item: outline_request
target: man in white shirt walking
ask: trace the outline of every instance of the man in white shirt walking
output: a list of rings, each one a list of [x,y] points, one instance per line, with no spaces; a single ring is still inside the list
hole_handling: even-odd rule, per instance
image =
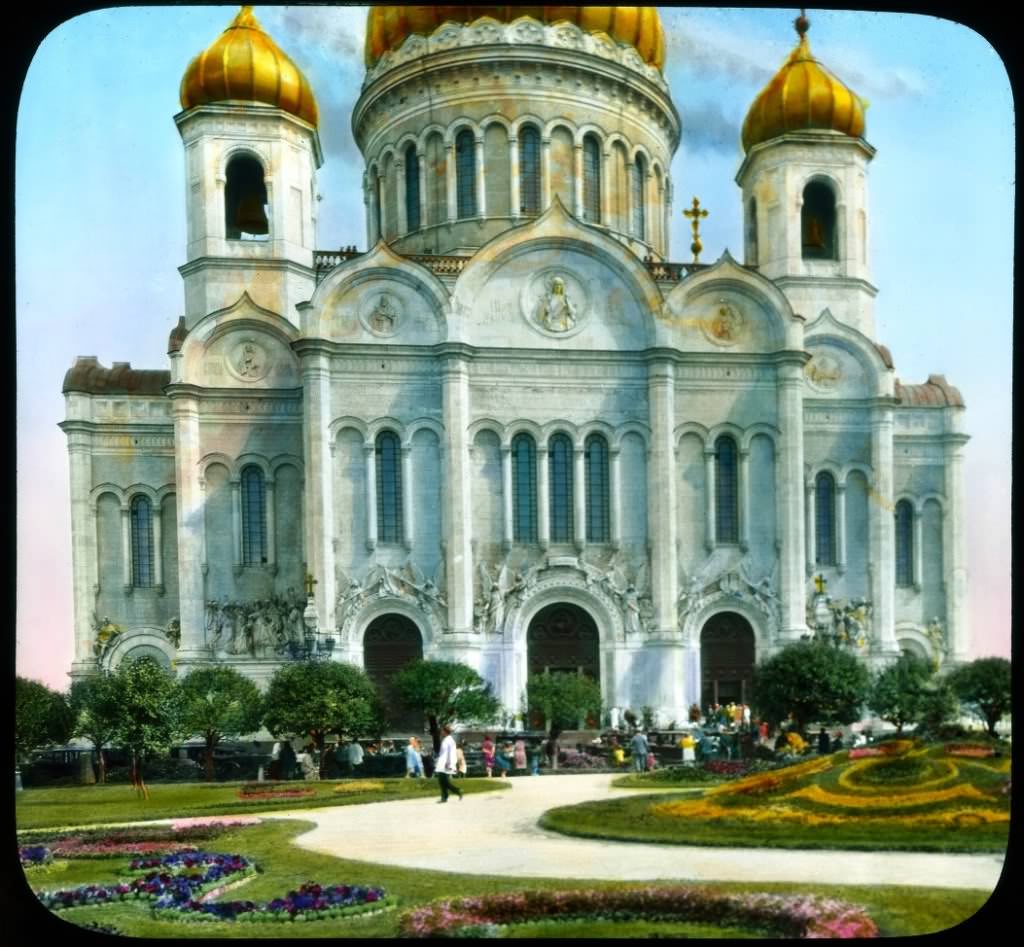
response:
[[[461,801],[463,794],[461,790],[451,782],[451,777],[456,773],[457,759],[457,749],[451,727],[446,724],[442,729],[444,736],[440,748],[435,766],[435,770],[440,784],[441,794],[440,803],[447,803],[449,792],[454,792]]]

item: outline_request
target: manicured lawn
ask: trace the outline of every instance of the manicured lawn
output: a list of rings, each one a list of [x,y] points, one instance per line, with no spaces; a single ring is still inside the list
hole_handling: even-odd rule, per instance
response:
[[[16,821],[19,829],[75,825],[87,825],[160,819],[325,807],[431,796],[438,793],[438,783],[432,779],[415,780],[398,777],[360,780],[327,780],[319,782],[289,782],[288,788],[315,789],[315,795],[303,798],[267,799],[239,799],[240,783],[153,784],[149,786],[150,799],[140,799],[130,785],[101,785],[24,790],[16,795]],[[471,778],[459,782],[465,792],[474,793],[508,788],[508,783],[497,779]],[[349,787],[349,792],[334,792],[338,785]]]
[[[907,850],[938,852],[1005,852],[1009,833],[1009,797],[1003,791],[1009,775],[1009,759],[967,759],[946,754],[943,747],[913,747],[908,742],[906,751],[895,757],[849,758],[845,752],[809,760],[796,766],[726,782],[698,793],[634,797],[555,808],[543,814],[542,827],[576,836],[677,844],[808,849]],[[638,776],[629,785],[645,785]],[[660,783],[647,777],[652,788]]]
[[[262,873],[224,897],[228,899],[269,900],[310,881],[380,886],[400,901],[397,909],[366,917],[285,923],[222,922],[218,921],[191,922],[153,918],[146,903],[124,902],[75,908],[59,913],[62,918],[75,924],[95,923],[115,927],[127,935],[158,938],[396,937],[400,912],[427,902],[456,895],[478,895],[524,890],[580,888],[609,889],[640,886],[603,882],[503,878],[432,872],[369,864],[315,853],[294,846],[290,840],[309,829],[308,822],[269,822],[224,834],[209,843],[212,850],[241,853],[255,861]],[[875,887],[828,885],[722,883],[698,886],[721,891],[814,894],[864,905],[884,936],[909,936],[947,929],[970,917],[987,900],[988,892],[905,887]],[[644,922],[572,921],[562,925],[554,919],[541,925],[525,925],[515,929],[515,936],[579,937],[584,936],[759,936],[750,929],[714,929],[712,925]],[[129,859],[74,859],[66,872],[32,877],[31,886],[42,891],[91,882],[113,882],[126,867]],[[424,843],[429,843],[429,827],[425,827]]]

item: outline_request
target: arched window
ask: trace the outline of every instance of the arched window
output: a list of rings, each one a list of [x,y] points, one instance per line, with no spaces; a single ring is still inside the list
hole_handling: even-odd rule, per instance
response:
[[[152,522],[151,504],[149,499],[141,494],[132,499],[130,507],[132,585],[136,587],[151,587],[154,583]]]
[[[589,543],[605,543],[609,541],[609,501],[608,446],[603,436],[594,434],[586,439],[584,452],[585,460],[586,498],[586,538]]]
[[[896,583],[897,587],[909,587],[913,585],[913,558],[914,554],[913,541],[913,509],[911,503],[906,500],[902,500],[897,503],[895,511]]]
[[[748,203],[747,224],[747,242],[749,249],[749,256],[748,261],[749,265],[757,265],[758,259],[757,207],[756,203],[756,199],[752,197]]]
[[[817,475],[815,482],[815,521],[816,563],[820,565],[835,565],[835,486],[833,476],[825,471]]]
[[[836,235],[836,218],[835,195],[830,186],[820,181],[812,181],[804,188],[801,214],[802,256],[806,259],[818,259],[833,260],[838,259]]]
[[[738,543],[738,498],[737,453],[735,442],[732,438],[724,435],[717,439],[715,446],[715,495],[716,539],[718,543]]]
[[[512,440],[513,490],[513,537],[515,542],[526,543],[537,542],[536,462],[536,448],[533,438],[527,434],[519,434]]]
[[[583,217],[585,221],[592,223],[599,223],[601,218],[600,211],[601,179],[601,153],[600,144],[596,136],[592,134],[584,136],[583,145]]]
[[[632,190],[632,206],[633,218],[632,225],[633,235],[641,240],[646,239],[646,217],[645,196],[647,172],[647,166],[643,155],[638,154],[633,165],[632,180],[631,184]]]
[[[528,125],[520,129],[519,140],[520,209],[520,213],[528,215],[537,215],[540,211],[540,197],[541,193],[540,182],[541,167],[540,160],[540,133],[534,126]]]
[[[401,467],[400,445],[397,435],[390,431],[380,432],[376,439],[376,475],[378,538],[383,543],[401,543],[403,538]]]
[[[262,166],[252,155],[237,155],[229,161],[226,170],[225,193],[225,235],[227,239],[266,240],[269,234],[267,195]]]
[[[456,169],[457,215],[459,219],[476,216],[477,211],[476,179],[475,166],[475,140],[473,131],[465,129],[456,136]]]
[[[242,564],[248,566],[266,564],[266,512],[264,475],[261,469],[253,464],[242,469],[241,477],[242,547]]]
[[[569,437],[564,434],[555,434],[549,442],[549,465],[550,487],[549,496],[551,541],[558,543],[572,542],[574,538],[573,521],[574,500],[573,493],[573,448]]]
[[[417,230],[421,227],[420,210],[420,186],[419,159],[414,145],[410,144],[406,149],[404,154],[405,192],[407,231],[412,232]]]

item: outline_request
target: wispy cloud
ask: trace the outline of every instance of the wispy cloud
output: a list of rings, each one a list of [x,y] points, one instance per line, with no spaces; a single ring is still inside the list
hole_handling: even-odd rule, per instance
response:
[[[686,149],[694,152],[709,151],[731,154],[736,152],[740,136],[740,126],[723,112],[722,104],[714,99],[682,106],[681,113],[683,125],[683,141]]]

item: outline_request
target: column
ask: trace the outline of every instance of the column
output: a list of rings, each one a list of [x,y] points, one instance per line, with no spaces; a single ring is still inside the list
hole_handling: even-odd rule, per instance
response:
[[[583,147],[582,142],[574,143],[573,211],[574,215],[581,220],[584,218],[583,207]]]
[[[923,515],[921,506],[915,505],[913,509],[913,521],[912,560],[913,583],[915,591],[920,591],[922,586],[923,534]]]
[[[837,569],[840,575],[845,572],[847,563],[846,540],[846,481],[836,484],[836,558]]]
[[[871,422],[871,449],[873,477],[869,508],[869,540],[870,560],[873,564],[871,597],[873,606],[872,620],[874,650],[893,655],[899,654],[895,634],[895,526],[893,492],[893,410],[890,404],[873,408]]]
[[[265,483],[266,538],[266,564],[276,574],[276,519],[275,484],[272,477],[267,477]]]
[[[387,233],[387,212],[388,196],[386,190],[386,178],[382,171],[377,175],[376,188],[378,199],[379,232],[378,239],[386,239],[391,235]]]
[[[705,490],[706,494],[705,513],[705,548],[709,553],[713,551],[715,544],[716,498],[715,480],[715,454],[713,446],[706,446],[704,451],[705,467]]]
[[[414,538],[413,480],[412,457],[411,445],[402,445],[401,450],[401,466],[403,495],[402,499],[403,505],[402,527],[403,539],[403,544],[406,550],[412,550]]]
[[[749,474],[750,466],[749,462],[750,454],[749,448],[739,448],[739,481],[738,488],[740,508],[739,513],[739,534],[740,548],[742,552],[747,552],[749,547],[750,497]]]
[[[316,580],[314,597],[321,631],[335,630],[336,589],[335,556],[333,540],[334,517],[333,496],[333,445],[329,428],[331,413],[330,357],[326,352],[304,347],[298,351],[301,364],[303,386],[304,488],[303,512],[305,519],[305,554],[308,570]]]
[[[573,482],[574,528],[575,546],[578,552],[582,552],[586,543],[586,513],[585,509],[586,493],[584,448],[580,446],[574,446],[574,473]]]
[[[426,179],[426,163],[425,152],[418,152],[417,153],[418,162],[419,190],[420,220],[420,225],[421,229],[427,227],[429,223],[428,216],[428,211]]]
[[[443,481],[447,490],[443,510],[443,534],[447,537],[446,566],[449,630],[459,633],[471,633],[473,621],[473,560],[470,540],[472,519],[471,492],[471,467],[468,448],[468,435],[470,402],[468,364],[464,355],[457,351],[447,351],[444,356],[442,375],[443,417],[445,433],[443,456]]]
[[[366,493],[365,497],[367,521],[366,520],[367,532],[366,546],[368,550],[373,551],[376,547],[378,539],[377,508],[376,462],[375,445],[371,442],[363,446],[364,454]]]
[[[611,149],[602,150],[601,175],[599,202],[601,221],[606,226],[611,226],[611,197],[612,189],[611,158],[612,154]],[[628,234],[628,224],[624,229]],[[627,194],[629,189],[627,179]]]
[[[618,550],[621,545],[621,511],[622,507],[621,488],[621,468],[620,461],[621,451],[619,447],[609,447],[610,456],[609,467],[609,492],[611,527],[611,542],[614,550]]]
[[[551,138],[548,136],[541,139],[541,179],[542,201],[541,213],[551,205],[551,181],[550,154]]]
[[[456,175],[455,162],[455,145],[454,141],[445,143],[446,161],[447,214],[449,224],[457,219]]]
[[[363,193],[366,218],[367,235],[369,247],[373,247],[379,238],[379,233],[377,233],[376,223],[377,217],[375,210],[376,206],[376,201],[375,186],[371,186],[370,181],[364,179]]]
[[[94,590],[97,579],[97,521],[95,508],[89,500],[92,476],[91,434],[87,431],[73,429],[74,422],[63,422],[61,426],[67,434],[70,472],[71,526],[71,540],[73,583],[74,632],[75,651],[71,674],[73,680],[85,675],[95,668],[95,657],[92,650],[92,644],[95,633],[92,623],[92,613],[95,607]]]
[[[242,568],[242,534],[241,511],[240,482],[238,478],[231,478],[233,548],[233,561],[234,571],[237,576]]]
[[[122,564],[122,574],[123,584],[126,592],[130,592],[132,588],[132,562],[130,532],[130,506],[122,506],[120,511],[121,515]]]
[[[163,589],[162,523],[161,504],[158,498],[151,507],[151,517],[153,544],[154,584],[162,595]]]
[[[514,136],[509,138],[510,189],[511,217],[516,221],[520,216],[521,208],[520,176],[518,139]]]
[[[816,567],[816,537],[815,533],[816,521],[816,496],[814,479],[805,483],[806,509],[805,519],[806,523],[806,571],[808,576],[812,575]]]
[[[945,447],[945,486],[946,500],[943,510],[943,563],[946,600],[946,622],[947,640],[950,651],[949,658],[957,662],[967,661],[968,657],[967,568],[966,549],[966,516],[963,449],[969,438],[958,431],[962,409],[956,409],[951,425],[956,433],[947,436]]]
[[[483,136],[474,139],[476,200],[476,217],[481,218],[486,216],[486,195],[484,161],[484,145]]]
[[[502,467],[503,526],[503,548],[507,551],[511,549],[514,539],[513,516],[513,492],[512,459],[511,445],[501,445]]]
[[[399,235],[405,235],[408,231],[408,218],[406,202],[404,198],[405,192],[405,173],[404,160],[398,159],[395,162],[395,171],[397,192],[395,196],[397,201],[397,218]]]
[[[662,246],[658,248],[666,260],[670,259],[669,252],[670,248],[671,218],[671,211],[673,200],[673,188],[671,180],[666,172],[665,205],[663,209],[664,217],[664,226]]]
[[[550,503],[549,496],[550,476],[548,456],[548,449],[546,444],[538,444],[536,450],[537,469],[538,525],[538,540],[542,549],[547,549],[550,543]]]
[[[623,229],[627,233],[642,241],[646,236],[642,233],[636,233],[634,229],[634,199],[633,186],[634,174],[636,173],[635,162],[627,159],[625,166],[626,186],[624,195],[626,208],[625,212],[626,216]]]
[[[648,470],[648,530],[651,552],[650,574],[655,626],[660,631],[676,631],[678,623],[677,613],[678,553],[676,542],[677,522],[675,451],[675,377],[674,364],[668,359],[660,358],[648,364],[648,381],[649,423],[651,431]]]
[[[777,410],[780,431],[777,448],[777,534],[781,540],[780,559],[781,638],[783,643],[790,643],[806,632],[806,542],[804,508],[804,453],[802,397],[804,354],[794,353],[777,367]]]
[[[181,633],[181,646],[178,650],[179,669],[191,662],[202,661],[205,656],[205,605],[203,568],[205,532],[204,496],[200,486],[200,430],[197,398],[170,392],[174,419],[177,508],[179,597]]]

